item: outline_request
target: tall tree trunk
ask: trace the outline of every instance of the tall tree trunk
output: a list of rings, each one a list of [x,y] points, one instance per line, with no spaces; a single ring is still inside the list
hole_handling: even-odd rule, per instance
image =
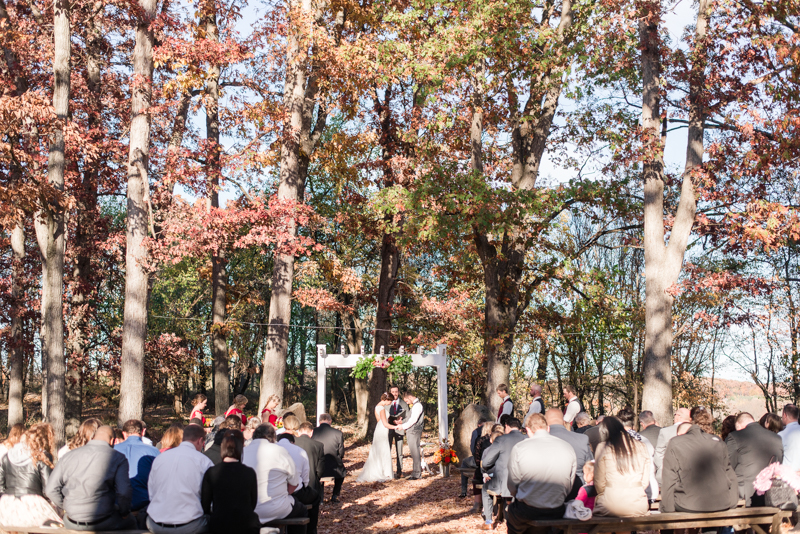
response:
[[[307,26],[305,22],[312,13],[312,0],[291,0],[289,4],[289,35],[287,41],[286,70],[284,88],[284,109],[286,113],[281,144],[279,183],[277,195],[278,199],[299,202],[303,200],[309,163],[326,125],[327,109],[316,102],[319,95],[319,66],[313,61],[309,64],[302,44],[305,40],[302,34]],[[289,327],[291,320],[291,303],[294,269],[294,255],[278,253],[274,255],[267,337],[260,391],[259,410],[263,408],[267,398],[274,394],[282,400],[285,377]],[[344,11],[339,11],[335,23],[337,40],[344,23]],[[298,230],[296,220],[288,228],[289,235],[295,238]],[[317,12],[314,24],[319,25],[322,20],[322,12]]]
[[[61,199],[47,200],[43,198],[41,210],[36,214],[34,219],[37,237],[43,261],[41,311],[42,315],[41,338],[42,355],[47,369],[46,389],[48,401],[45,418],[52,425],[59,448],[65,440],[65,374],[63,309],[62,305],[63,289],[65,242],[65,217]],[[47,178],[49,186],[60,192],[64,191],[65,156],[64,125],[68,118],[70,93],[70,56],[71,52],[70,31],[70,6],[66,0],[55,0],[54,7],[53,34],[54,38],[54,82],[53,105],[58,121],[50,147]]]
[[[9,369],[8,424],[9,428],[15,424],[24,422],[23,406],[24,390],[23,376],[25,340],[23,328],[24,298],[23,279],[24,275],[25,241],[24,222],[18,221],[13,228],[11,238],[12,258],[12,272],[11,295],[12,299],[11,320],[11,346],[9,352]]]
[[[694,221],[696,209],[693,175],[702,167],[704,126],[703,91],[705,87],[706,35],[711,5],[709,0],[700,0],[689,81],[689,122],[686,160],[680,199],[668,246],[664,240],[664,172],[663,155],[666,125],[661,122],[660,101],[661,45],[658,31],[661,20],[661,7],[658,1],[643,2],[639,27],[643,92],[642,115],[642,127],[647,137],[647,151],[652,156],[643,162],[644,198],[644,244],[646,292],[645,311],[645,358],[643,372],[642,408],[652,411],[659,424],[666,425],[673,419],[671,358],[672,350],[672,311],[673,297],[666,291],[677,281],[682,268],[683,258]]]
[[[150,189],[148,174],[150,135],[150,106],[152,91],[153,59],[153,45],[154,37],[150,25],[156,14],[157,0],[139,0],[142,17],[137,23],[136,38],[133,56],[132,116],[131,121],[127,184],[126,270],[121,369],[120,402],[118,418],[121,423],[129,419],[141,419],[143,410],[144,350],[147,332],[147,311],[149,280],[144,264],[148,254],[143,242],[148,233],[150,214],[148,206]]]
[[[90,320],[90,310],[94,296],[94,286],[91,275],[92,270],[91,260],[93,251],[91,243],[96,231],[95,225],[97,210],[99,164],[88,164],[83,173],[81,188],[77,194],[75,242],[75,256],[72,273],[71,302],[72,313],[68,325],[68,351],[66,379],[67,393],[66,418],[66,436],[72,436],[77,432],[82,418],[82,403],[83,369],[86,363],[85,347],[89,336]],[[95,16],[89,15],[87,19],[86,79],[88,91],[88,128],[97,141],[101,140],[102,108],[101,92],[102,32]],[[91,7],[92,11],[99,12],[103,5],[96,1]]]
[[[230,405],[230,376],[226,327],[226,293],[227,285],[226,262],[224,251],[220,250],[217,254],[212,256],[212,329],[211,333],[215,391],[215,406],[218,412]],[[221,176],[219,110],[219,85],[220,69],[218,65],[211,65],[207,75],[205,104],[206,110],[206,135],[211,151],[208,155],[206,169],[208,183],[209,205],[211,209],[219,209],[219,189]],[[204,16],[206,39],[217,42],[219,38],[215,0],[209,0],[206,4]]]

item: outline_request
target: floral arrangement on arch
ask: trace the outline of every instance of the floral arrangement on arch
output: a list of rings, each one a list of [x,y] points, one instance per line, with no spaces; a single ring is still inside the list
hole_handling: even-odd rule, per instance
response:
[[[440,447],[433,455],[433,463],[440,464],[452,464],[454,465],[459,463],[459,459],[455,451],[446,443],[443,443]]]
[[[378,368],[385,369],[389,374],[396,375],[407,373],[411,371],[412,367],[412,356],[408,354],[390,355],[374,354],[367,354],[360,357],[351,373],[352,376],[358,379],[366,379],[374,368]]]
[[[772,463],[762,470],[757,476],[753,484],[755,490],[758,495],[763,495],[772,488],[773,480],[778,479],[782,480],[796,492],[800,492],[800,476],[789,467],[779,463]]]

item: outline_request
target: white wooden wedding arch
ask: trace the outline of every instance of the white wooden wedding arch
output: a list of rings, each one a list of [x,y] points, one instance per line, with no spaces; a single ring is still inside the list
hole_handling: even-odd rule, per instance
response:
[[[446,344],[437,345],[437,352],[424,354],[422,349],[416,354],[412,354],[412,365],[416,367],[432,366],[437,368],[438,413],[439,427],[439,437],[441,441],[446,441],[448,434],[447,369]],[[317,421],[321,414],[325,412],[326,400],[326,382],[328,369],[347,368],[352,368],[356,366],[357,362],[364,354],[327,354],[327,345],[319,344],[317,348]]]

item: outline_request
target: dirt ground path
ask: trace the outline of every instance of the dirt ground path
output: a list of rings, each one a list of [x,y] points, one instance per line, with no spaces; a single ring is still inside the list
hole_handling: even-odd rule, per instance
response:
[[[461,533],[477,532],[481,522],[480,515],[470,512],[473,503],[471,494],[466,498],[457,498],[460,491],[460,477],[456,471],[448,479],[438,476],[424,475],[420,480],[412,481],[405,478],[385,483],[356,483],[356,479],[369,455],[369,445],[355,442],[351,437],[346,442],[345,465],[349,473],[344,482],[339,504],[327,502],[331,495],[332,485],[326,485],[325,501],[322,506],[319,524],[319,534],[356,534],[362,532],[376,532],[396,534]],[[434,435],[425,432],[421,441],[429,443],[424,450],[424,457],[434,471],[439,470],[431,464],[436,441]],[[411,474],[412,464],[406,443],[404,450],[404,474]],[[506,534],[505,524],[498,526],[495,532]],[[345,433],[353,429],[345,428]]]

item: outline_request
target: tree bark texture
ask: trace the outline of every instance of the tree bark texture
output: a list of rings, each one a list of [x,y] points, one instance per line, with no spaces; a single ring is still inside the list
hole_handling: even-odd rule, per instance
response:
[[[704,149],[704,111],[702,91],[705,85],[706,35],[711,6],[710,0],[700,0],[690,76],[689,107],[689,124],[686,161],[679,203],[669,242],[665,245],[664,214],[664,173],[663,154],[665,137],[660,108],[661,91],[659,78],[661,70],[659,27],[661,20],[661,7],[658,1],[643,2],[639,30],[643,92],[642,107],[642,127],[646,137],[646,158],[643,164],[644,196],[644,246],[645,268],[645,353],[643,375],[642,409],[652,411],[660,425],[668,425],[673,420],[671,359],[673,335],[672,312],[673,297],[666,291],[678,280],[696,212],[696,201],[692,176],[701,169]]]
[[[100,163],[86,163],[82,176],[81,186],[76,196],[76,212],[77,222],[75,231],[74,260],[71,276],[71,315],[68,322],[68,350],[66,380],[67,393],[66,416],[66,435],[71,438],[78,430],[82,417],[82,403],[83,369],[86,364],[86,343],[89,338],[90,318],[96,295],[92,275],[92,256],[94,252],[92,242],[97,230],[96,225]],[[95,16],[89,15],[87,19],[86,80],[88,91],[88,124],[97,142],[102,138],[101,128],[102,118],[101,71],[103,43],[102,31]],[[103,6],[97,2],[90,6],[92,11],[99,12]]]
[[[24,422],[24,413],[23,406],[24,390],[23,371],[25,360],[24,356],[25,342],[23,329],[24,297],[23,285],[25,250],[25,235],[23,222],[19,221],[14,226],[11,237],[12,259],[12,272],[11,295],[12,299],[11,322],[11,346],[9,350],[9,366],[8,427]]]
[[[54,131],[49,152],[47,182],[53,193],[43,195],[41,208],[36,214],[34,220],[38,242],[43,262],[41,312],[42,316],[41,337],[42,354],[47,370],[46,389],[48,400],[45,418],[52,425],[57,443],[61,446],[65,439],[65,373],[63,308],[62,304],[64,271],[65,237],[65,217],[60,195],[64,190],[65,153],[64,124],[68,120],[70,89],[70,8],[67,0],[57,0],[54,4],[53,32],[54,38],[54,57],[53,61],[54,77],[53,107],[59,122]]]
[[[310,159],[326,126],[327,112],[323,105],[317,107],[319,66],[302,58],[306,55],[303,47],[307,37],[303,35],[303,21],[312,9],[311,0],[292,0],[290,4],[289,23],[290,28],[287,43],[286,70],[284,88],[284,108],[287,116],[282,133],[279,181],[277,198],[302,203]],[[267,398],[274,394],[283,400],[289,330],[291,321],[291,302],[294,271],[294,255],[277,253],[274,258],[266,345],[260,391],[259,412],[263,407]],[[336,25],[339,33],[344,23],[344,12],[337,14]],[[291,237],[296,237],[298,229],[296,223],[289,225],[288,232]],[[320,25],[322,14],[317,13],[315,25]]]
[[[154,37],[150,24],[156,14],[157,0],[138,0],[142,16],[137,25],[133,59],[132,106],[127,184],[126,270],[121,367],[120,402],[118,418],[120,422],[132,419],[141,419],[143,407],[144,351],[147,332],[147,310],[149,282],[144,263],[147,257],[147,251],[143,242],[148,233],[149,212],[148,208],[149,186],[148,170],[150,138],[150,119],[149,110],[152,92],[153,58],[153,45]]]
[[[218,253],[212,256],[212,330],[211,334],[215,391],[215,409],[218,414],[230,405],[230,377],[227,338],[225,331],[226,318],[227,286],[226,261],[224,252],[221,248]],[[207,75],[205,102],[206,114],[206,135],[210,151],[207,157],[206,171],[208,183],[209,205],[211,209],[219,209],[219,191],[221,175],[219,108],[219,85],[220,69],[218,65],[211,65]],[[206,39],[219,42],[215,0],[210,0],[205,7],[204,18]]]

